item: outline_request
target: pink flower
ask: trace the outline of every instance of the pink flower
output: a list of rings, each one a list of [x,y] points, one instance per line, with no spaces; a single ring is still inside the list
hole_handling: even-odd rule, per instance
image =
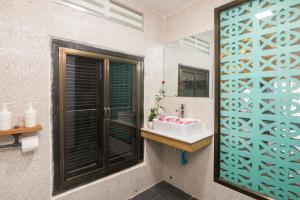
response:
[[[162,85],[164,85],[166,81],[164,80],[161,81]]]

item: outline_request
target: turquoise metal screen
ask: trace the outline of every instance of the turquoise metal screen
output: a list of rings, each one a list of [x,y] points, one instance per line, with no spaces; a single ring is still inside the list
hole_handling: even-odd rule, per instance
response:
[[[300,0],[252,0],[222,11],[219,16],[220,36],[220,58],[219,62],[220,76],[220,94],[219,98],[220,104],[219,119],[220,131],[219,135],[220,150],[219,154],[220,158],[220,179],[226,182],[278,200],[293,200],[300,199]]]

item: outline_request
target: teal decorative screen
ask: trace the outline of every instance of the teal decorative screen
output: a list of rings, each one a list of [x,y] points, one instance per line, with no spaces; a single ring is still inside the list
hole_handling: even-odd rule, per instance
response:
[[[280,200],[293,200],[300,199],[300,0],[251,0],[221,11],[218,16],[219,28],[219,67],[219,112],[219,179],[227,183],[252,191],[256,194]]]

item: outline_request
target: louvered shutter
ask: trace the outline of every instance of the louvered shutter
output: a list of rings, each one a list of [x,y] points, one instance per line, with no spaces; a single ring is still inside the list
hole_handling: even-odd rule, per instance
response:
[[[66,80],[65,121],[64,139],[65,147],[65,168],[66,178],[70,178],[79,174],[101,168],[103,163],[102,158],[102,150],[101,148],[103,131],[102,126],[103,117],[101,111],[102,100],[101,77],[103,66],[103,62],[97,59],[71,55],[67,55],[66,62]]]

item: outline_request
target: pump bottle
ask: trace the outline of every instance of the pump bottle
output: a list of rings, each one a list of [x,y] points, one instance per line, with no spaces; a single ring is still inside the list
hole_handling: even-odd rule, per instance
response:
[[[24,119],[25,123],[25,127],[29,128],[34,127],[36,126],[36,122],[37,114],[36,110],[34,110],[33,105],[34,102],[29,102],[28,108],[25,112]]]
[[[12,127],[12,113],[9,111],[8,111],[6,106],[11,103],[3,103],[3,105],[2,109],[0,113],[0,131],[7,130],[11,129]]]

